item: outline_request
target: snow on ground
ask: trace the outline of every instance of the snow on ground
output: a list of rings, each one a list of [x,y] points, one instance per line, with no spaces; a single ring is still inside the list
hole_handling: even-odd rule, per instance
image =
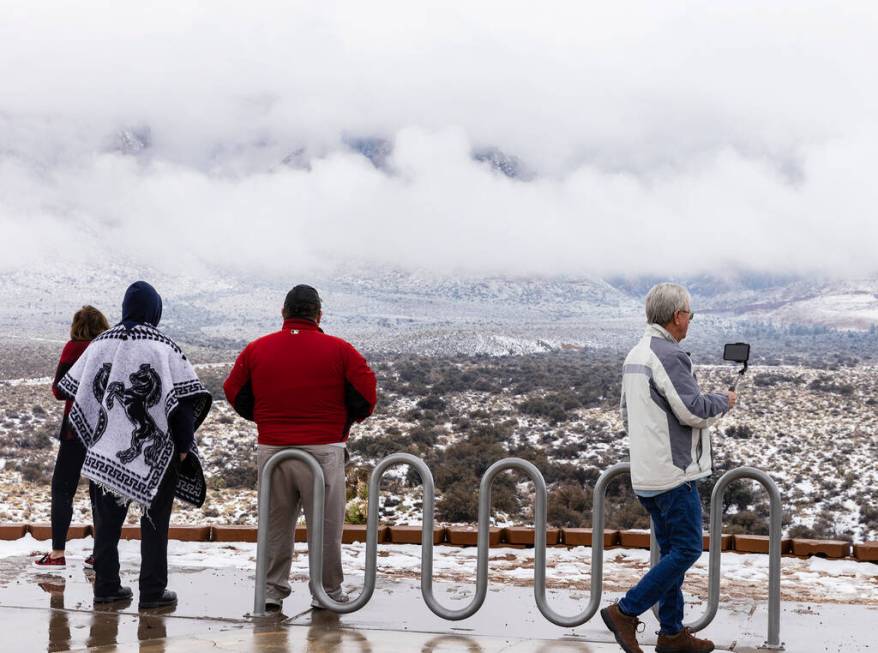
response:
[[[878,607],[878,564],[817,558],[803,559],[785,556],[782,560],[782,600],[812,603],[845,603]],[[250,543],[181,542],[172,540],[169,545],[169,565],[174,568],[226,568],[255,569],[256,544]],[[769,556],[731,553],[722,556],[721,600],[763,600],[767,598]],[[547,585],[551,588],[587,591],[590,587],[591,549],[584,547],[549,547],[547,551]],[[490,550],[489,573],[491,585],[532,585],[534,569],[534,549],[495,548]],[[612,549],[604,552],[604,590],[612,592],[623,591],[636,582],[649,566],[649,552],[644,550]],[[474,583],[477,549],[439,546],[434,548],[433,576],[436,581],[461,583],[462,592]],[[420,577],[421,546],[413,545],[381,545],[378,549],[378,574],[399,579]],[[708,557],[706,552],[689,572],[685,587],[687,592],[700,598],[707,597]],[[365,543],[343,545],[343,566],[348,577],[361,577],[365,570]],[[18,540],[0,543],[0,558],[26,555],[46,550],[46,544],[27,536]],[[297,544],[291,574],[293,580],[306,582],[308,575],[307,545]],[[87,538],[69,542],[68,555],[75,565],[91,552],[92,540]],[[121,563],[139,561],[140,541],[122,541],[119,545]]]

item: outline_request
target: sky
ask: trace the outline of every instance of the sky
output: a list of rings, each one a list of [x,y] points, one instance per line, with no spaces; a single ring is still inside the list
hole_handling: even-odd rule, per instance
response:
[[[878,185],[874,171],[878,142],[878,86],[871,81],[878,56],[878,5],[872,2],[500,2],[454,3],[440,2],[27,2],[0,0],[0,272],[55,265],[77,269],[119,261],[174,272],[220,271],[259,277],[308,270],[392,268],[472,275],[662,275],[764,273],[862,278],[878,276]],[[489,149],[515,157],[525,174],[509,178],[472,155]],[[378,167],[351,145],[366,138],[385,144],[386,156]]]

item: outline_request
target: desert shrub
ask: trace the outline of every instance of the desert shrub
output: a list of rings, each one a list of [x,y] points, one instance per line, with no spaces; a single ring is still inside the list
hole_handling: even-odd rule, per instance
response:
[[[802,524],[798,524],[791,527],[787,532],[787,536],[793,538],[815,539],[820,537],[820,534],[815,530]]]
[[[44,484],[51,483],[53,467],[35,460],[29,459],[20,463],[18,468],[23,481]]]
[[[447,409],[447,402],[437,396],[430,395],[419,400],[416,405],[420,408],[426,410],[432,410],[441,412]]]
[[[473,522],[477,520],[478,506],[478,493],[473,491],[472,487],[463,482],[456,482],[444,489],[437,503],[437,508],[440,519],[452,522]]]
[[[785,374],[770,374],[760,373],[753,376],[753,381],[756,386],[768,387],[788,383],[794,384],[801,383],[802,379],[800,376],[797,376]]]
[[[582,442],[576,441],[570,441],[572,442],[556,445],[550,448],[549,453],[553,458],[568,459],[577,459],[583,452],[585,448]]]
[[[566,410],[551,397],[539,398],[541,397],[533,397],[520,402],[517,407],[519,411],[523,414],[547,419],[550,423],[555,424],[565,421],[570,418]]]
[[[427,447],[431,447],[435,445],[437,438],[437,433],[435,429],[431,428],[425,428],[422,426],[418,426],[409,432],[408,437],[408,441],[418,446],[419,449]]]
[[[21,449],[30,450],[43,450],[51,447],[58,428],[56,424],[35,430],[29,428],[21,430],[15,435],[12,436],[11,441],[13,445]]]
[[[478,490],[481,478],[489,466],[506,455],[504,447],[489,436],[473,434],[465,440],[447,448],[444,452],[431,451],[427,453],[426,461],[433,471],[436,486],[441,496],[437,504],[440,519],[451,521],[473,521],[477,520]],[[511,475],[503,474],[496,478],[492,490],[492,510],[517,515],[520,503],[515,490],[515,483]],[[406,479],[413,484],[419,482],[416,474],[411,469]]]
[[[725,521],[723,531],[734,534],[744,534],[767,535],[769,532],[769,525],[767,519],[752,511],[743,511],[730,515]]]
[[[844,396],[848,396],[852,395],[854,391],[854,387],[849,384],[844,384],[834,383],[830,377],[826,376],[820,376],[809,384],[808,388],[819,392],[837,394]]]
[[[231,369],[231,366],[215,367],[203,368],[198,371],[199,378],[205,387],[215,399],[225,399],[224,391],[222,386]]]
[[[345,522],[352,524],[366,524],[368,515],[367,502],[363,499],[356,497],[355,498],[347,502],[345,510]]]
[[[750,439],[753,435],[753,431],[751,427],[745,424],[735,425],[726,428],[725,433],[727,437],[739,439]]]
[[[382,458],[392,453],[405,450],[411,442],[409,438],[404,436],[382,436],[370,437],[363,436],[354,438],[348,440],[348,447],[352,454],[357,454],[368,459]]]
[[[565,527],[580,527],[591,523],[592,497],[592,491],[574,483],[563,483],[557,485],[550,491],[548,499],[548,523],[554,526]]]
[[[255,460],[248,460],[223,470],[221,475],[224,487],[229,488],[236,488],[255,489],[257,482],[257,466]]]
[[[608,528],[625,529],[650,527],[650,520],[649,515],[631,490],[629,485],[628,490],[615,497],[608,498],[606,506],[606,524]]]

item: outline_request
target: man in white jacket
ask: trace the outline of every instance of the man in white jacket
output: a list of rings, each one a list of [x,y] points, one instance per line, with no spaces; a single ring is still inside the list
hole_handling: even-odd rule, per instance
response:
[[[702,510],[696,481],[712,474],[710,427],[736,404],[735,392],[703,393],[698,386],[689,356],[678,344],[685,338],[693,316],[688,290],[676,284],[662,283],[652,288],[646,298],[647,329],[643,337],[627,356],[623,369],[621,410],[629,440],[632,486],[640,501],[651,515],[662,559],[618,602],[601,611],[604,621],[626,653],[641,653],[636,637],[639,616],[658,602],[661,627],[655,653],[707,653],[715,648],[712,642],[694,637],[682,624],[684,605],[681,587],[685,573],[700,556],[702,549]]]

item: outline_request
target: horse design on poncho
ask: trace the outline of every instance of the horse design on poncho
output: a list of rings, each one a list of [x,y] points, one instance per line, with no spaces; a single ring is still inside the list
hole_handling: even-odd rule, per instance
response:
[[[131,434],[130,446],[116,453],[117,458],[124,464],[128,464],[143,453],[145,462],[152,467],[156,464],[162,443],[166,435],[156,424],[148,409],[158,404],[162,396],[162,384],[159,374],[148,364],[141,364],[139,370],[129,375],[130,387],[126,388],[122,382],[112,382],[107,387],[106,406],[112,411],[116,398],[120,402],[128,419],[135,427]],[[151,444],[144,449],[147,442]]]

